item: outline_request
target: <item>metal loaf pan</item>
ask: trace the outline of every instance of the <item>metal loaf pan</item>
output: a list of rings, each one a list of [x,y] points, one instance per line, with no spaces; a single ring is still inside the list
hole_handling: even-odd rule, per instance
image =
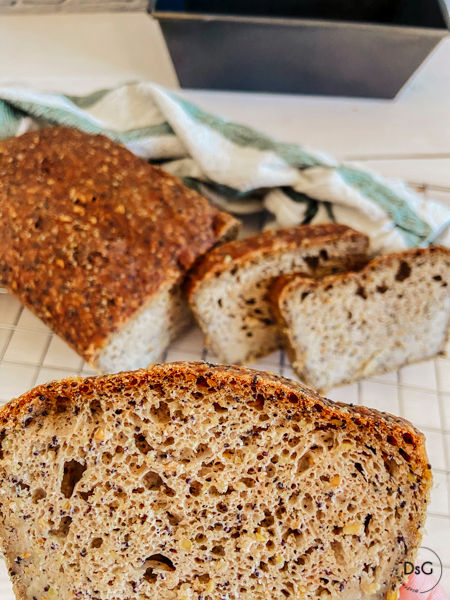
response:
[[[182,87],[210,89],[393,98],[440,40],[448,33],[448,13],[442,0],[180,0],[156,0],[150,7],[150,12],[159,22]]]

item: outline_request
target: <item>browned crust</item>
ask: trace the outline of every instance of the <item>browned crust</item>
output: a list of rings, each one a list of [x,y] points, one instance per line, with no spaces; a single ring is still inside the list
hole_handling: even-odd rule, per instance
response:
[[[104,136],[92,135],[64,127],[51,127],[0,142],[0,281],[24,304],[66,341],[87,361],[92,362],[109,337],[120,328],[161,290],[179,282],[198,257],[216,244],[236,232],[238,221],[213,207],[202,196],[182,185],[178,179],[151,165]]]
[[[431,246],[426,248],[412,249],[394,253],[387,254],[376,257],[364,266],[361,270],[329,275],[321,279],[315,279],[299,275],[292,275],[282,276],[277,279],[271,287],[269,296],[274,314],[280,316],[282,323],[285,320],[281,318],[280,307],[287,295],[296,289],[303,288],[306,290],[316,291],[343,282],[360,281],[370,277],[374,273],[381,271],[393,265],[397,261],[413,261],[437,255],[441,255],[450,259],[450,249],[442,246]]]
[[[230,242],[214,249],[201,258],[189,275],[187,286],[188,296],[192,297],[198,286],[222,273],[246,262],[270,254],[282,253],[295,248],[307,248],[313,246],[321,246],[336,239],[349,240],[361,240],[364,246],[363,252],[368,250],[369,240],[367,236],[344,225],[338,224],[322,224],[318,225],[295,226],[276,230],[271,230],[256,234],[243,239]]]
[[[88,378],[70,378],[41,385],[13,400],[0,409],[0,438],[29,425],[32,419],[45,417],[64,408],[72,409],[85,403],[90,396],[119,396],[128,388],[153,388],[165,383],[171,383],[181,386],[200,385],[206,389],[217,389],[224,385],[237,394],[243,394],[251,401],[261,392],[285,409],[297,408],[306,414],[310,413],[325,419],[340,418],[348,424],[390,438],[393,449],[402,449],[407,444],[411,450],[409,465],[418,475],[424,475],[429,467],[423,434],[405,419],[362,406],[356,406],[335,402],[322,397],[314,391],[298,383],[275,374],[237,366],[217,365],[201,362],[177,362],[155,365],[149,369]]]

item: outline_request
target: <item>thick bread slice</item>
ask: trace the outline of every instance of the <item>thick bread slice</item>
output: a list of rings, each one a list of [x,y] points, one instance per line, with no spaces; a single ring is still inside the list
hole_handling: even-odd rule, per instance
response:
[[[107,372],[146,366],[159,358],[171,339],[190,321],[190,311],[180,291],[181,280],[197,258],[220,241],[234,237],[238,223],[234,218],[209,205],[206,199],[182,185],[179,180],[139,158],[109,139],[62,127],[53,127],[0,142],[0,281],[42,320],[69,343],[85,360]]]
[[[245,600],[326,599],[364,600],[393,599],[402,578],[404,560],[413,561],[421,536],[431,481],[423,437],[409,422],[369,409],[332,403],[298,384],[267,373],[201,363],[176,363],[155,366],[149,370],[88,379],[69,379],[38,387],[6,406],[0,414],[1,449],[0,468],[0,539],[18,600],[48,599],[115,600],[154,598],[161,600],[220,600],[224,598]]]
[[[190,277],[188,289],[189,301],[194,314],[205,335],[207,344],[222,362],[238,364],[251,361],[276,349],[280,344],[276,323],[267,298],[267,292],[274,278],[281,275],[301,272],[308,275],[318,276],[353,268],[367,262],[368,237],[343,225],[328,224],[324,225],[292,227],[275,231],[268,231],[241,240],[233,241],[211,251],[200,260]]]
[[[281,278],[272,288],[272,305],[283,333],[294,370],[305,383],[321,391],[366,377],[397,369],[402,365],[429,358],[444,352],[450,323],[450,250],[442,247],[430,247],[381,256],[373,260],[360,272],[327,277],[319,281],[301,277]]]

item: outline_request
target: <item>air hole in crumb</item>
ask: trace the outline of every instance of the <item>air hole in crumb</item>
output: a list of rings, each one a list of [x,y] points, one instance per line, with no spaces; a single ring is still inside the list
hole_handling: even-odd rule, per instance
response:
[[[72,518],[68,516],[64,516],[61,520],[58,528],[54,530],[50,530],[50,535],[53,535],[57,537],[67,537],[72,522]]]
[[[305,494],[302,501],[302,508],[308,513],[312,514],[314,505],[313,500],[310,494]]]
[[[150,490],[157,490],[164,484],[162,479],[156,472],[150,471],[144,476],[143,480],[146,487]]]
[[[75,486],[81,479],[86,469],[86,465],[82,464],[75,460],[71,460],[64,464],[64,473],[63,478],[61,484],[61,491],[67,499],[72,496]]]
[[[134,436],[135,442],[135,444],[137,448],[142,454],[147,455],[150,450],[152,450],[151,446],[148,443],[143,434],[137,434]]]
[[[395,476],[398,471],[399,468],[396,462],[392,459],[386,459],[384,462],[386,470],[391,476]]]
[[[411,457],[406,451],[401,448],[399,448],[399,452],[402,457],[408,462],[412,461],[411,460]]]
[[[262,411],[264,408],[265,401],[264,397],[260,394],[258,394],[255,400],[248,403],[249,406],[257,410]]]
[[[255,481],[251,478],[247,478],[245,477],[240,480],[245,486],[249,488],[253,488],[255,484]]]
[[[46,491],[41,488],[39,488],[35,490],[32,497],[32,502],[35,503],[39,502],[40,500],[45,498],[46,496]]]
[[[216,402],[214,402],[213,405],[215,412],[219,413],[223,413],[228,411],[229,410],[225,407]]]
[[[305,262],[311,270],[313,270],[317,269],[319,262],[319,257],[317,256],[309,256],[304,257],[304,259]]]
[[[86,492],[81,491],[77,493],[83,500],[87,502],[89,497],[91,497],[94,493],[95,489],[93,487],[92,489]]]
[[[396,281],[400,281],[401,282],[408,278],[410,276],[411,272],[411,268],[406,261],[401,261],[397,272],[395,276]]]
[[[269,515],[271,516],[266,516],[266,518],[260,522],[260,526],[265,527],[263,528],[268,528],[274,525],[275,520],[273,516]]]
[[[368,530],[369,524],[372,518],[372,515],[370,514],[368,514],[365,519],[364,522],[364,529],[365,535],[368,535]]]
[[[329,257],[327,251],[325,249],[321,249],[319,253],[320,258],[325,261],[328,260]]]
[[[96,548],[100,548],[103,543],[103,539],[99,537],[97,537],[93,539],[91,543],[91,547]]]
[[[298,463],[298,467],[297,471],[299,474],[304,472],[306,471],[312,466],[313,462],[313,458],[311,453],[308,452],[302,456]]]
[[[367,299],[367,296],[365,288],[363,286],[359,286],[355,293],[355,295],[357,295],[363,298],[363,299]]]
[[[210,456],[212,452],[207,444],[202,443],[198,445],[196,450],[195,453],[196,457],[205,457]]]
[[[414,445],[414,442],[411,434],[409,433],[404,433],[402,437],[406,444]]]
[[[214,555],[223,557],[224,555],[225,557],[225,551],[222,545],[217,545],[213,547],[211,551]]]
[[[189,491],[192,496],[199,496],[201,493],[202,488],[202,484],[200,482],[196,481],[195,481],[190,484]]]
[[[306,291],[301,294],[301,301],[303,301],[310,293],[310,291]]]
[[[111,464],[112,460],[112,454],[108,452],[105,452],[102,456],[102,460],[103,464],[107,465]]]
[[[156,580],[158,572],[174,572],[175,568],[173,562],[167,557],[163,555],[159,554],[154,554],[147,559],[144,563],[144,566],[146,569],[143,576],[143,579],[153,584]]]
[[[168,423],[170,420],[170,410],[168,404],[165,402],[160,402],[157,407],[152,407],[151,412],[154,421],[158,423]]]
[[[341,565],[345,564],[345,553],[341,542],[339,541],[332,541],[331,543],[331,547],[333,551],[336,561],[339,565]]]
[[[388,287],[384,285],[380,285],[376,287],[376,291],[381,294],[384,294],[388,289]]]
[[[434,277],[433,275],[433,280],[437,281],[441,281],[442,279],[443,278],[439,275],[435,275]]]
[[[98,414],[102,412],[101,404],[99,400],[92,400],[90,404],[90,410],[92,414]]]
[[[169,523],[171,526],[175,526],[179,524],[181,522],[182,518],[182,517],[173,514],[169,512],[166,512]]]

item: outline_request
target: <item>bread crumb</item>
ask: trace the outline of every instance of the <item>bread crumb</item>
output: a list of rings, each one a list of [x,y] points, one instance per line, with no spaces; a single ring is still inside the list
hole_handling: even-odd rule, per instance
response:
[[[333,487],[338,487],[340,484],[340,476],[336,474],[332,478],[331,476],[330,482]]]
[[[105,433],[103,429],[101,428],[99,428],[95,433],[94,438],[95,440],[100,441],[104,441],[105,439]]]
[[[351,522],[346,524],[343,529],[343,533],[346,535],[359,535],[362,533],[363,529],[364,528],[362,522],[358,522],[354,521],[356,522]]]
[[[364,582],[361,586],[362,591],[366,594],[367,594],[371,595],[376,593],[380,588],[380,584],[375,582],[370,583]]]
[[[192,547],[192,543],[189,539],[185,538],[183,538],[180,542],[180,548],[188,552],[191,551]]]

